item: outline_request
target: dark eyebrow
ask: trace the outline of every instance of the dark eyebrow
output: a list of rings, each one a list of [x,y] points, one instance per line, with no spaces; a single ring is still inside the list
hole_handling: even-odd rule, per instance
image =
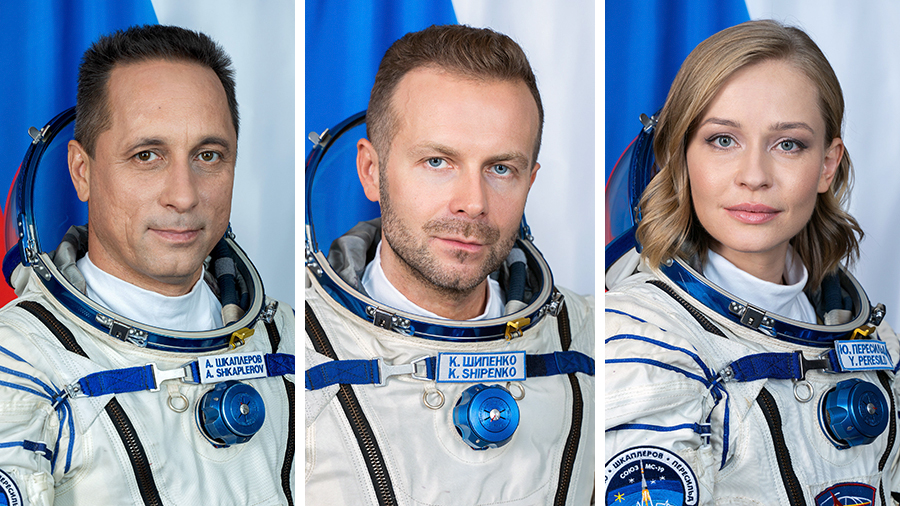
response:
[[[141,138],[128,148],[128,152],[136,150],[141,148],[148,147],[155,147],[165,145],[165,143],[163,140],[156,138]]]
[[[214,136],[210,136],[203,139],[198,145],[217,145],[228,151],[231,151],[232,147],[230,142],[223,138]]]
[[[128,148],[129,152],[143,148],[165,146],[166,142],[159,138],[141,138]],[[198,144],[198,146],[213,145],[219,146],[230,153],[233,145],[225,138],[214,136],[203,138]]]

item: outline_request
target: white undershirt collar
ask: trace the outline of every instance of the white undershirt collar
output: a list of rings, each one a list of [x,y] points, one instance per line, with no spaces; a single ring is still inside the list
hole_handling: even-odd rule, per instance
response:
[[[120,315],[138,322],[162,328],[181,331],[205,331],[222,327],[221,304],[210,288],[203,280],[203,271],[197,282],[187,294],[171,297],[147,290],[120,279],[98,268],[86,254],[75,263],[83,275],[87,285],[87,296],[92,300]]]
[[[374,259],[367,265],[362,280],[362,286],[371,298],[396,309],[426,317],[445,319],[417,305],[404,296],[387,278],[384,273],[381,262],[381,243],[379,241]],[[504,311],[504,298],[498,282],[488,276],[488,298],[485,310],[483,314],[468,321],[489,319],[502,316]]]
[[[813,324],[817,323],[815,311],[803,289],[809,276],[804,265],[794,253],[792,248],[788,247],[785,260],[784,285],[769,282],[758,278],[742,270],[720,255],[709,249],[703,272],[704,276],[713,283],[751,304],[767,311],[799,321]]]

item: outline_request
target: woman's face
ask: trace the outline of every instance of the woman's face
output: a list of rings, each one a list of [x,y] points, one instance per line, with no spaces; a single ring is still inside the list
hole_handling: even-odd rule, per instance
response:
[[[727,80],[702,115],[698,127],[688,142],[686,155],[693,205],[699,221],[714,240],[711,248],[740,268],[762,279],[780,283],[789,241],[804,227],[811,217],[818,194],[828,190],[843,153],[843,143],[838,137],[825,144],[825,125],[818,106],[818,92],[812,81],[788,62],[773,59],[740,69]]]

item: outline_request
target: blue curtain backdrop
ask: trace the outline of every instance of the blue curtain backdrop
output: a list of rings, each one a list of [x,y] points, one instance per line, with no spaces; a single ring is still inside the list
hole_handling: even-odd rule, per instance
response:
[[[76,2],[57,0],[45,1],[13,1],[0,3],[0,82],[0,188],[3,196],[0,213],[6,218],[6,196],[31,141],[27,131],[30,126],[40,128],[57,114],[75,104],[77,71],[82,52],[100,35],[136,24],[156,24],[157,18],[150,0],[129,1],[103,0]],[[15,296],[5,282],[0,284],[0,301],[5,302]]]
[[[607,179],[615,162],[641,128],[639,117],[642,112],[651,115],[662,107],[673,79],[684,59],[696,45],[714,33],[750,19],[744,0],[642,0],[630,2],[606,2],[605,35],[605,140],[605,171]]]

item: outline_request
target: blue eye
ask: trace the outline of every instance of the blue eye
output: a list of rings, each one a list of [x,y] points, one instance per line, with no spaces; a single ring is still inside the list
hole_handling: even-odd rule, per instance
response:
[[[436,157],[434,158],[429,158],[426,162],[428,166],[434,168],[438,168],[442,167],[445,163],[445,162],[442,158],[438,158]]]
[[[492,166],[491,170],[496,174],[501,175],[505,175],[509,173],[510,171],[509,167],[502,165],[499,164],[497,165]]]
[[[782,150],[786,151],[790,151],[794,150],[797,146],[797,145],[794,141],[790,140],[783,140],[785,141],[781,141],[779,145]]]
[[[715,139],[715,144],[719,147],[726,148],[730,147],[733,143],[733,139],[729,138],[731,137],[720,136]]]

